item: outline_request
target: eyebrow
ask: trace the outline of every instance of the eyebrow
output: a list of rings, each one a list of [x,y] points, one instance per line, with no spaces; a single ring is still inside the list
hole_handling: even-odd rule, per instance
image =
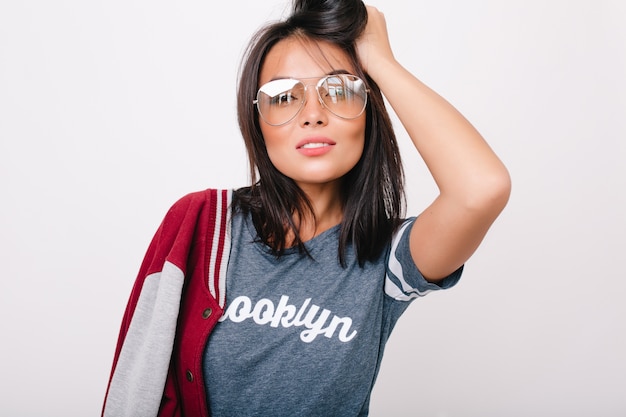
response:
[[[352,74],[351,72],[344,69],[335,69],[335,70],[320,76],[309,77],[299,78],[287,76],[281,76],[281,75],[271,78],[273,79],[268,80],[268,82],[277,80],[288,79],[306,80],[313,79],[319,79],[323,78],[327,76],[342,74]]]

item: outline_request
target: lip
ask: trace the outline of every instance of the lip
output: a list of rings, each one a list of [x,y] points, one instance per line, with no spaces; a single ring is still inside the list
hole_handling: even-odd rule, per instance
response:
[[[319,156],[327,153],[332,150],[336,142],[326,137],[309,137],[298,142],[296,146],[297,151],[306,156]],[[305,146],[311,144],[322,144],[322,146],[310,147]]]

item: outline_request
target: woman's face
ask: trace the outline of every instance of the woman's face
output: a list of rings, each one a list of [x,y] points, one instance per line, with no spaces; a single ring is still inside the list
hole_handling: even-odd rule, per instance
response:
[[[300,80],[307,86],[305,105],[293,120],[283,125],[277,126],[268,125],[260,116],[260,125],[270,159],[275,167],[283,174],[291,178],[303,189],[319,186],[333,185],[338,186],[339,180],[357,164],[363,152],[365,129],[365,112],[355,119],[342,119],[324,108],[318,99],[315,87],[320,78],[331,73],[342,71],[354,74],[354,69],[344,51],[339,47],[329,43],[290,38],[279,42],[268,52],[261,70],[259,84],[263,85],[272,79],[292,78]]]

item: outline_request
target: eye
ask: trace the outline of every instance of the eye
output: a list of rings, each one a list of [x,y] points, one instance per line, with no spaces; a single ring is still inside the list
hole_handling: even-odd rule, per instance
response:
[[[277,106],[286,106],[291,104],[297,100],[297,98],[295,95],[292,91],[287,91],[279,94],[274,97],[271,98],[271,104]]]
[[[290,79],[279,79],[268,82],[259,89],[259,93],[266,97],[267,103],[272,106],[281,107],[293,105],[295,101],[299,100],[301,96],[300,91],[304,89],[304,88],[298,80]]]

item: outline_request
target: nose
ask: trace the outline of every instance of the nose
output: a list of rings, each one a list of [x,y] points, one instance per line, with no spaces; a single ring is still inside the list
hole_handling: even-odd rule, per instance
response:
[[[304,106],[299,115],[299,121],[301,126],[306,126],[315,125],[315,126],[328,124],[328,115],[320,99],[317,91],[314,85],[306,87],[306,98]]]

